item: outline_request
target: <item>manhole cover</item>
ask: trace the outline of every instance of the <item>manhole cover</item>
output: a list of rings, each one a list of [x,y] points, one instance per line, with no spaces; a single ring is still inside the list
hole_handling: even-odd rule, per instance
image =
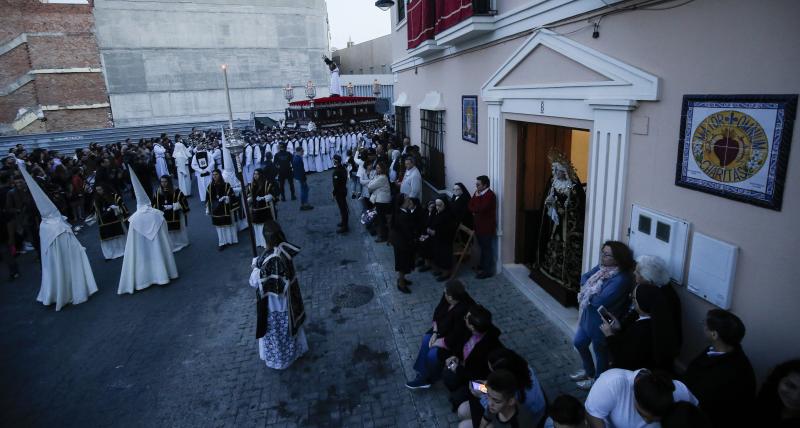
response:
[[[372,300],[374,296],[373,288],[366,286],[354,285],[342,286],[334,293],[333,300],[334,304],[339,307],[354,308],[359,307],[366,304]]]

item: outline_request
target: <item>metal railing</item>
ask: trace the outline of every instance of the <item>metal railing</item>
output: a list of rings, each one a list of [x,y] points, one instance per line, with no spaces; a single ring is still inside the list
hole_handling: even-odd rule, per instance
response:
[[[29,152],[36,148],[44,148],[57,151],[64,154],[73,154],[75,149],[88,147],[89,143],[97,143],[101,145],[123,142],[126,138],[130,138],[133,143],[142,138],[154,138],[165,132],[171,139],[176,134],[188,135],[192,128],[207,129],[227,125],[227,121],[213,121],[211,122],[200,122],[109,128],[85,130],[9,136],[0,137],[0,157],[4,157],[8,152],[8,150],[18,144],[22,144]],[[251,125],[251,120],[235,120],[234,125],[238,128],[243,128]]]

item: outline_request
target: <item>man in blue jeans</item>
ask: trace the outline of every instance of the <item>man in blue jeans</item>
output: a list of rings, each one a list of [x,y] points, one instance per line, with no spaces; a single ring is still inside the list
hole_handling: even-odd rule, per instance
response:
[[[302,147],[296,147],[292,161],[292,167],[294,178],[299,183],[300,189],[300,195],[301,203],[300,210],[310,210],[314,207],[308,204],[309,190],[306,177],[306,173],[304,168],[303,159],[304,152]]]

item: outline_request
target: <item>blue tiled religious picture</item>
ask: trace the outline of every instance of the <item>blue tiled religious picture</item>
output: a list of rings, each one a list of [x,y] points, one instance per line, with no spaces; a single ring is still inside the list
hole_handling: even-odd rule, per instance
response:
[[[477,144],[478,142],[478,103],[477,96],[462,96],[462,140]]]
[[[676,175],[676,185],[780,211],[782,204],[783,190],[797,105],[798,94],[786,95],[684,95],[683,103]]]

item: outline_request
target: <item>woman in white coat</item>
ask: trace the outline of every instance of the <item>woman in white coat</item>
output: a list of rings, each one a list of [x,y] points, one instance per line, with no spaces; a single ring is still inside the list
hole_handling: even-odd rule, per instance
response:
[[[370,201],[375,207],[377,212],[376,223],[378,237],[375,242],[386,242],[388,238],[388,216],[391,211],[391,202],[392,198],[390,185],[387,172],[388,168],[384,162],[379,162],[376,167],[374,176],[369,182],[366,187],[370,193]]]

